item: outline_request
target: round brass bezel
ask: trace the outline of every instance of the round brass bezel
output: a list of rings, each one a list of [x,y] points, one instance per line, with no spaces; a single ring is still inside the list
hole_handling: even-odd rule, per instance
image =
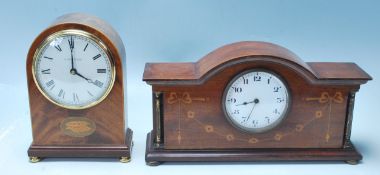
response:
[[[54,104],[61,107],[68,109],[77,110],[86,109],[94,106],[100,103],[108,96],[112,89],[115,81],[116,73],[114,61],[113,57],[111,55],[110,51],[106,45],[105,46],[104,42],[94,35],[88,32],[82,30],[74,29],[69,29],[65,30],[62,30],[54,33],[48,36],[37,48],[34,54],[32,64],[32,73],[34,81],[38,89],[46,99],[47,99]],[[108,87],[104,94],[98,99],[86,105],[81,106],[73,105],[66,105],[58,102],[51,98],[41,87],[36,77],[36,73],[37,59],[41,56],[41,52],[43,48],[53,40],[57,38],[66,35],[79,35],[87,38],[91,40],[100,46],[108,57],[110,63],[111,71],[111,82]]]

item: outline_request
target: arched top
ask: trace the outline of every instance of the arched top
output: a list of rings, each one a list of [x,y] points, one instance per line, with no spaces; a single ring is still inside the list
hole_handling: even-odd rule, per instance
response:
[[[264,56],[275,57],[275,58],[294,63],[302,67],[306,70],[313,74],[312,69],[295,54],[289,50],[285,48],[278,45],[266,42],[252,41],[242,41],[244,42],[239,42],[226,45],[221,47],[217,49],[205,56],[196,63],[196,67],[198,72],[201,77],[209,72],[213,69],[220,65],[227,63],[225,62],[233,61],[240,58],[250,56]]]
[[[283,64],[297,71],[312,83],[321,83],[317,80],[330,80],[330,83],[339,84],[361,84],[372,78],[354,63],[306,63],[300,59],[297,55],[285,48],[278,45],[266,42],[250,41],[244,41],[223,46],[213,51],[202,58],[198,61],[193,63],[147,63],[144,72],[143,80],[148,82],[150,84],[201,84],[216,73],[222,69],[229,66],[242,61],[269,61]],[[351,80],[356,80],[353,82],[346,82]]]
[[[93,35],[98,39],[101,40],[104,45],[109,53],[111,59],[114,64],[115,68],[115,82],[112,89],[110,93],[107,97],[118,99],[120,97],[110,97],[112,94],[119,93],[118,90],[124,88],[126,83],[126,78],[124,78],[126,63],[125,53],[125,49],[122,41],[120,37],[116,31],[107,23],[103,20],[95,16],[90,15],[81,13],[71,13],[62,16],[56,19],[49,27],[44,30],[35,38],[30,47],[27,55],[26,62],[26,67],[28,82],[31,86],[35,85],[33,78],[33,74],[32,70],[34,57],[38,49],[45,40],[50,36],[58,32],[75,29],[76,30],[84,31]],[[114,88],[116,87],[122,87],[120,88]],[[122,104],[122,100],[120,104]]]
[[[113,27],[105,21],[95,16],[87,14],[81,13],[71,13],[58,17],[51,25],[52,27],[56,27],[60,28],[60,26],[67,28],[70,28],[70,24],[72,26],[80,26],[84,28],[89,27],[90,27],[97,30],[96,31],[100,32],[100,35],[106,36],[108,36],[103,38],[107,39],[110,39],[111,42],[116,45],[117,51],[119,55],[123,58],[125,58],[125,48],[120,36],[119,35]]]
[[[114,60],[118,63],[123,62],[120,64],[125,64],[125,48],[120,36],[118,34],[112,27],[112,26],[107,23],[103,20],[95,16],[90,15],[81,13],[71,13],[59,17],[46,29],[38,35],[36,39],[33,42],[29,50],[27,64],[28,66],[28,62],[30,62],[37,47],[49,36],[54,33],[62,30],[75,29],[82,30],[90,33],[94,35],[104,42],[110,51]]]

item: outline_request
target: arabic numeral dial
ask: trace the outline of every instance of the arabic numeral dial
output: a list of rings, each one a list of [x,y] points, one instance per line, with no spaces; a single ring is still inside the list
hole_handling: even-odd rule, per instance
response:
[[[243,72],[237,75],[230,81],[225,89],[223,96],[223,107],[226,117],[230,123],[238,129],[253,133],[264,132],[274,128],[285,118],[289,107],[290,98],[288,89],[285,80],[283,79],[277,74],[271,71],[253,69],[248,71]]]

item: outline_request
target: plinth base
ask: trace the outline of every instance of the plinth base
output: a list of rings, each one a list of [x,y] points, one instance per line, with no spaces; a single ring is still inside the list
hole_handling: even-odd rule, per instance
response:
[[[125,163],[131,161],[131,153],[133,144],[132,139],[133,134],[132,130],[128,128],[126,134],[126,145],[106,145],[102,146],[98,145],[91,146],[93,145],[73,146],[53,146],[31,145],[28,150],[28,155],[32,163],[38,162],[44,158],[54,157],[58,158],[69,157],[90,157],[103,158],[112,157],[119,158],[121,162]]]
[[[361,154],[356,150],[352,144],[347,148],[278,148],[242,149],[211,149],[193,150],[183,149],[179,150],[173,149],[166,149],[164,147],[157,147],[153,140],[151,133],[148,133],[147,137],[145,158],[147,165],[156,166],[164,162],[238,162],[271,161],[344,161],[350,164],[357,164],[362,158]]]

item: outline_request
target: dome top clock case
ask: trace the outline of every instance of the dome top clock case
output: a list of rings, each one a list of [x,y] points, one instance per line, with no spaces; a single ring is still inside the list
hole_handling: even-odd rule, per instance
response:
[[[304,62],[292,52],[280,46],[264,42],[238,42],[217,49],[195,63],[147,63],[144,71],[143,80],[152,86],[153,96],[153,130],[147,135],[146,162],[150,165],[156,165],[166,161],[257,161],[280,160],[339,160],[354,164],[363,158],[350,141],[351,126],[355,95],[361,85],[372,79],[366,72],[353,63],[346,63]]]
[[[27,72],[31,118],[32,120],[33,142],[28,151],[29,156],[32,162],[37,162],[40,158],[51,157],[120,157],[122,162],[130,161],[132,131],[127,128],[126,113],[126,82],[125,71],[126,67],[124,46],[120,37],[111,26],[99,18],[84,14],[75,13],[59,17],[52,25],[41,33],[33,42],[28,54],[26,67]]]

